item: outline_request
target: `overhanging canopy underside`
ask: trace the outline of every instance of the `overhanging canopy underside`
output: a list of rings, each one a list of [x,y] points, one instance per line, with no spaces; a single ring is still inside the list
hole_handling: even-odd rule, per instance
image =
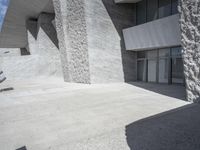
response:
[[[44,12],[53,13],[54,11],[52,0],[10,0],[10,2],[5,18],[0,35],[0,48],[21,48],[26,47],[27,43],[26,23],[27,18],[37,18],[41,12]]]

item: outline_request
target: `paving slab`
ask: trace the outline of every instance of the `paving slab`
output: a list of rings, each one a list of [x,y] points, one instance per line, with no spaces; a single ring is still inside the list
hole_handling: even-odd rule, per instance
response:
[[[39,80],[16,81],[6,81],[1,87],[13,86],[14,90],[0,93],[0,144],[1,150],[14,150],[19,148],[25,146],[27,150],[128,150],[132,149],[127,128],[131,124],[140,120],[184,107],[188,107],[192,104],[183,100],[184,94],[184,87],[177,85],[172,86],[166,85],[147,84],[149,88],[144,89],[144,83],[124,83],[102,84],[86,85],[82,84],[66,83],[61,80],[53,79],[37,79]],[[170,93],[176,89],[179,89],[176,96]],[[160,86],[159,91],[154,90]]]

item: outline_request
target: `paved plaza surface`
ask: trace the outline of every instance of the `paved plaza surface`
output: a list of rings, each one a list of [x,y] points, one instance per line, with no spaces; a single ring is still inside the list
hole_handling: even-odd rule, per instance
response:
[[[2,88],[13,87],[15,90],[0,92],[0,150],[13,150],[25,146],[27,150],[163,150],[167,149],[186,150],[191,150],[199,148],[200,131],[199,127],[200,119],[199,115],[200,107],[198,104],[192,104],[184,100],[185,94],[184,87],[177,85],[159,85],[140,83],[125,83],[103,84],[86,85],[82,84],[66,83],[61,80],[55,79],[39,79],[35,80],[15,81],[7,81],[0,85]]]

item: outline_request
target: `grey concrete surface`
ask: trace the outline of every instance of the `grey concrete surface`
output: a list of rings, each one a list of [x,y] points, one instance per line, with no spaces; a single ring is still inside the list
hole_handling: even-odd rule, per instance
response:
[[[157,48],[165,47],[169,47],[181,45],[181,35],[179,21],[179,14],[177,14],[150,22],[140,25],[125,29],[123,31],[126,47],[127,50],[139,51],[142,50],[151,50]]]
[[[136,16],[135,11],[136,9],[134,4],[124,4],[116,5],[113,0],[85,0],[86,6],[86,19],[87,27],[88,49],[89,57],[90,73],[91,83],[104,83],[113,82],[136,81],[136,53],[126,51],[122,31],[125,28],[135,25],[135,20]]]
[[[0,85],[0,88],[7,87],[12,87],[16,90],[1,93],[0,96],[0,144],[2,150],[11,150],[26,146],[27,150],[96,150],[133,150],[133,147],[139,147],[142,141],[140,139],[142,134],[149,134],[141,138],[149,137],[150,141],[153,137],[158,138],[156,133],[161,133],[159,129],[153,129],[153,134],[150,129],[161,125],[162,131],[171,124],[173,125],[176,120],[185,119],[184,116],[189,119],[190,113],[182,114],[179,119],[179,115],[171,120],[169,119],[165,121],[151,122],[145,126],[141,125],[138,129],[134,127],[134,122],[138,123],[136,121],[168,111],[182,107],[189,107],[190,103],[168,95],[177,88],[181,89],[181,86],[155,85],[168,92],[168,94],[162,94],[140,88],[139,85],[135,86],[131,84],[120,83],[112,84],[99,84],[87,85],[81,84],[65,83],[59,80],[51,78],[46,80],[12,81],[7,81]],[[186,130],[182,131],[184,124],[179,124],[174,127],[173,133],[169,130],[165,130],[166,135],[173,135],[177,132],[181,133]],[[172,139],[168,138],[163,141],[159,140],[155,142],[171,145]],[[151,147],[152,143],[144,140],[145,150]],[[197,125],[198,122],[192,122],[192,124]],[[140,141],[134,144],[135,139]],[[143,126],[145,133],[141,131]],[[184,135],[189,139],[191,136]],[[134,134],[135,129],[138,133]],[[191,143],[188,139],[187,143]]]
[[[186,82],[186,86],[188,98],[189,101],[200,102],[200,58],[200,15],[200,1],[196,0],[191,1],[187,1],[181,0],[180,2],[180,6],[181,20],[180,18],[181,30],[182,37],[183,55],[184,71]]]

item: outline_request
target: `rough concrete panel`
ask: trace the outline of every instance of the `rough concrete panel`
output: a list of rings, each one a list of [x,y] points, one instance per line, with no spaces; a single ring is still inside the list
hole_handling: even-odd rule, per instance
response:
[[[135,12],[134,14],[135,9],[134,4],[121,4],[119,5],[115,4],[113,0],[85,0],[86,6],[86,13],[87,29],[89,57],[90,68],[91,82],[94,83],[117,82],[130,81],[134,81],[136,78],[136,56],[134,52],[130,52],[126,51],[123,39],[122,29],[133,26],[135,23]]]
[[[181,25],[182,39],[183,53],[184,73],[185,73],[186,83],[187,97],[189,101],[198,102],[200,102],[200,1],[198,0],[191,0],[189,1],[185,0],[181,0],[180,3],[180,7],[181,17],[180,21]]]
[[[71,0],[53,0],[56,16],[56,27],[58,35],[60,51],[62,56],[62,61],[64,72],[65,81],[72,82],[86,83],[90,83],[89,63],[88,56],[88,50],[87,35],[86,30],[85,9],[85,5],[83,0],[75,0],[77,1]]]

